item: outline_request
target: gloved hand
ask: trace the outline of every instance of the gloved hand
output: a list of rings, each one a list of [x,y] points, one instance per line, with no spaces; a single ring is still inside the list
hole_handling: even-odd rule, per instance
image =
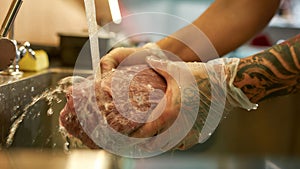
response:
[[[132,54],[138,50],[137,48],[127,48],[119,47],[114,49],[107,54],[101,58],[100,63],[100,65],[102,73],[104,73],[109,71],[115,68],[128,56]]]
[[[141,47],[131,48],[119,47],[114,49],[107,54],[101,58],[100,63],[101,70],[103,73],[111,70],[117,68],[125,59],[129,59],[126,62],[126,66],[142,64],[145,64],[145,58],[150,55],[155,55],[164,58],[165,56],[159,47],[154,43],[147,43],[147,44]],[[130,56],[131,57],[133,58],[131,60]]]
[[[157,118],[143,125],[143,126],[131,135],[134,137],[149,137],[156,136],[162,133],[167,133],[172,137],[160,139],[158,137],[150,144],[157,145],[164,141],[168,144],[176,142],[174,139],[180,139],[180,137],[176,137],[179,133],[186,132],[185,138],[179,142],[175,148],[180,149],[186,149],[198,143],[207,140],[214,131],[223,117],[235,107],[239,107],[245,109],[256,109],[257,105],[250,102],[244,93],[233,85],[233,81],[236,75],[239,59],[222,58],[211,61],[207,63],[196,62],[192,63],[169,61],[152,56],[147,58],[148,64],[166,79],[167,87],[165,98],[157,107],[154,111],[153,116]],[[172,130],[172,126],[177,126],[175,130]]]

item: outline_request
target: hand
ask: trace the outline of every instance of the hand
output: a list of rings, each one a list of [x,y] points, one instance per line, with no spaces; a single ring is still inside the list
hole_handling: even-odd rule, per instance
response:
[[[208,75],[204,67],[205,63],[199,63],[199,69],[203,68],[200,76],[199,74],[198,80],[204,80],[205,82],[197,84],[195,80],[193,85],[194,76],[189,67],[189,65],[184,62],[175,62],[160,60],[155,57],[148,57],[147,60],[148,64],[156,71],[165,78],[167,84],[167,88],[164,100],[157,107],[152,114],[162,114],[155,120],[145,124],[138,130],[131,135],[133,137],[150,137],[155,136],[168,130],[170,126],[174,124],[174,122],[178,117],[178,113],[184,113],[187,120],[189,115],[194,109],[196,116],[193,117],[196,118],[198,113],[198,107],[191,108],[187,108],[187,106],[194,105],[199,105],[198,88],[201,88],[203,93],[209,93],[210,91],[208,87]],[[198,124],[197,123],[194,125],[195,120],[188,121],[187,124],[189,127],[184,124],[180,127],[184,128],[188,128],[187,134],[185,138],[180,142],[177,148],[182,149],[187,149],[193,145],[198,143],[200,133],[199,128],[204,125],[204,122],[209,110],[208,104],[203,104],[201,108],[206,111],[199,112],[202,115],[197,117]],[[190,102],[188,103],[183,100],[187,100]],[[169,133],[173,135],[177,133]],[[182,107],[183,111],[180,111]]]
[[[100,65],[102,73],[109,71],[118,67],[121,63],[124,65],[126,64],[126,66],[133,65],[141,64],[145,63],[145,58],[150,55],[156,55],[161,57],[165,57],[160,48],[154,43],[148,43],[142,47],[138,47],[134,48],[135,47],[130,48],[120,47],[114,49],[100,59]]]
[[[101,58],[100,63],[102,73],[107,72],[115,68],[127,57],[137,51],[137,49],[135,48],[127,48],[119,47],[114,49],[107,54]]]
[[[232,85],[232,82],[236,73],[236,67],[239,63],[239,59],[217,59],[214,61],[207,63],[195,63],[175,62],[160,60],[154,57],[150,57],[146,60],[152,68],[165,78],[168,87],[166,91],[165,98],[160,104],[166,105],[164,106],[159,106],[154,110],[153,114],[161,113],[161,115],[156,119],[145,124],[131,135],[134,137],[153,137],[166,131],[173,125],[175,120],[180,117],[179,114],[181,113],[185,119],[185,123],[181,124],[180,128],[190,129],[189,130],[183,140],[178,140],[179,143],[174,148],[181,149],[186,149],[200,142],[203,142],[207,140],[215,130],[224,114],[228,113],[233,107],[241,107],[246,109],[250,109],[255,107],[243,93]],[[188,116],[194,111],[196,111],[196,115],[195,120]],[[169,137],[169,142],[173,142],[176,137]],[[169,136],[174,136],[179,133],[170,133]],[[195,85],[191,76],[195,78]]]

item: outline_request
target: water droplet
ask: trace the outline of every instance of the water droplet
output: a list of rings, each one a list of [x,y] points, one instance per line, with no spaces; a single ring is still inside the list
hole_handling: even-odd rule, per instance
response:
[[[61,103],[63,101],[61,99],[57,99],[56,101],[57,103]]]
[[[53,109],[51,108],[49,108],[47,112],[47,115],[50,116],[53,114]]]
[[[65,142],[64,145],[64,150],[68,151],[69,149],[70,143],[69,142]]]
[[[13,107],[13,111],[15,111],[20,108],[19,107],[18,105]]]
[[[30,104],[24,105],[22,113],[19,115],[13,115],[11,119],[13,122],[10,129],[9,134],[7,137],[6,142],[6,146],[9,147],[10,147],[13,142],[14,138],[14,137],[19,126],[23,121],[25,119],[26,121],[26,117],[32,113],[29,109],[39,101],[43,99],[50,101],[52,101],[54,97],[58,101],[60,101],[56,98],[58,97],[57,95],[60,91],[62,92],[66,91],[61,86],[65,85],[58,82],[58,86],[54,89],[47,89],[42,93],[39,95],[32,97],[32,100]],[[48,117],[49,116],[53,114],[53,112],[52,108],[49,108],[47,112]],[[69,82],[73,79],[69,77],[65,77],[67,78],[61,79],[67,82]],[[24,100],[24,97],[26,97],[26,94],[25,96],[16,98],[15,99],[19,101]],[[14,105],[13,110],[17,110],[21,108],[19,106],[15,106]],[[32,117],[40,116],[41,113],[39,112],[33,115],[35,116]],[[31,87],[31,91],[35,91],[34,87]],[[17,89],[13,88],[12,87],[11,91],[15,91]],[[5,97],[4,95],[0,93],[0,96]],[[36,140],[33,140],[33,142],[36,142]],[[72,83],[67,83],[70,84]]]
[[[68,136],[66,136],[65,139],[66,142],[64,144],[64,151],[68,152],[70,149],[70,140]]]
[[[250,109],[246,109],[249,111],[253,110],[257,110],[258,106],[258,104],[256,104]]]
[[[49,138],[47,138],[46,143],[46,144],[50,143],[51,139]]]
[[[17,117],[17,115],[13,115],[10,120],[12,121],[16,119]]]

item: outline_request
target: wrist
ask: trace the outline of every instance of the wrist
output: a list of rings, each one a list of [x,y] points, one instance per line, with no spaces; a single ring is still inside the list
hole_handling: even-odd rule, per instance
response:
[[[240,63],[240,59],[236,58],[224,58],[224,67],[226,79],[227,87],[227,102],[233,107],[237,107],[242,108],[248,110],[257,109],[258,105],[258,104],[253,103],[240,87],[241,86],[237,86],[235,82],[238,72]]]
[[[174,33],[163,39],[157,42],[158,46],[162,49],[170,52],[176,55],[182,59],[182,60],[187,62],[198,61],[206,62],[210,60],[218,58],[219,56],[214,46],[206,35],[198,28],[195,25],[191,24],[187,26]]]
[[[171,36],[167,36],[169,37],[164,38],[157,42],[156,43],[163,51],[167,51],[180,58],[181,60],[186,62],[201,61],[199,57],[197,57],[197,54],[191,49],[181,41]]]

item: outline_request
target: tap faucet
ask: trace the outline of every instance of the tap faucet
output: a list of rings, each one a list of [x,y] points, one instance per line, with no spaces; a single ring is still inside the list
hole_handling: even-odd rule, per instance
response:
[[[18,63],[23,56],[27,53],[34,59],[36,59],[34,50],[30,47],[30,43],[27,41],[22,45],[18,45],[21,47],[17,48],[17,46],[18,46],[16,41],[14,40],[10,40],[6,38],[1,38],[0,41],[0,57],[3,61],[4,62],[0,62],[0,71],[3,70],[0,74],[13,75],[22,75],[22,73],[19,69],[19,65]],[[2,47],[3,49],[3,50],[1,49]]]
[[[6,37],[9,31],[13,24],[19,10],[21,6],[23,1],[21,0],[13,0],[11,4],[7,14],[5,18],[0,31],[0,37]]]
[[[34,58],[35,58],[35,54],[33,50],[30,48],[30,44],[29,42],[25,42],[23,46],[17,48],[17,43],[13,38],[13,33],[14,35],[13,28],[12,31],[13,25],[14,21],[23,1],[21,0],[13,0],[11,4],[7,14],[1,27],[0,34],[0,58],[1,60],[0,65],[0,69],[1,73],[12,75],[19,75],[23,73],[19,71],[19,67],[18,63],[22,56],[23,56],[28,52]],[[6,38],[6,37],[11,29],[10,35],[11,39]]]
[[[0,60],[1,58],[0,65],[0,71],[7,69],[10,65],[12,65],[17,55],[17,51],[16,44],[11,40],[7,38],[0,38]]]
[[[30,55],[31,56],[35,59],[36,59],[34,50],[29,46],[31,46],[29,42],[27,41],[21,46],[20,46],[17,52],[17,60],[19,60],[28,52]]]

